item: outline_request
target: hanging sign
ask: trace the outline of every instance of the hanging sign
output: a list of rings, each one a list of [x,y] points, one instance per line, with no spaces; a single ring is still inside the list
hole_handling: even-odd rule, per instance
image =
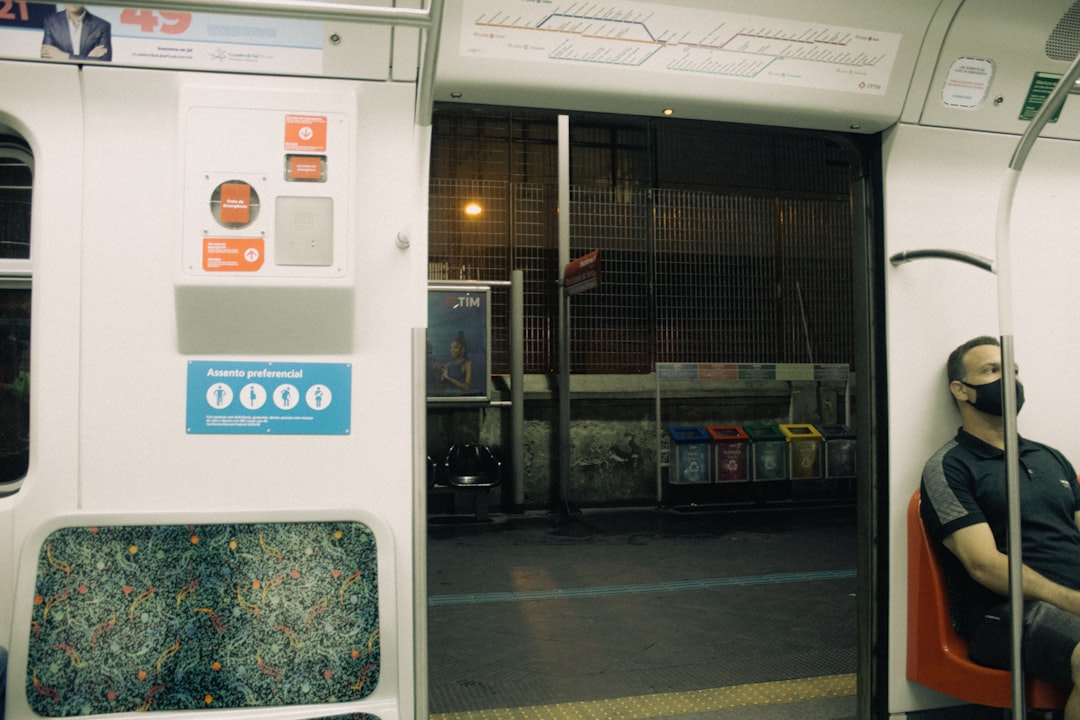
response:
[[[588,290],[598,288],[600,284],[601,272],[599,250],[595,250],[567,263],[564,273],[563,280],[564,291],[569,295],[575,295]]]

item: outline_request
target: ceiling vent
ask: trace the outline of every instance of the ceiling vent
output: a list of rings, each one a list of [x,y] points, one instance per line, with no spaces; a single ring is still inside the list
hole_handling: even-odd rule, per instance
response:
[[[1045,45],[1045,52],[1048,58],[1071,63],[1080,51],[1080,0],[1077,0],[1066,12],[1054,28]]]

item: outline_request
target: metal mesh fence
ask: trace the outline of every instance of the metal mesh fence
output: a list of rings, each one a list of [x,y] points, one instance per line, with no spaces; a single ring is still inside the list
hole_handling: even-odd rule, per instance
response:
[[[602,287],[570,298],[572,373],[649,373],[654,362],[850,362],[852,326],[852,233],[850,205],[830,199],[787,199],[668,190],[636,191],[574,187],[571,192],[571,258],[599,248],[602,268]],[[544,185],[473,181],[434,180],[431,187],[430,280],[506,282],[513,268],[523,269],[525,281],[525,361],[527,373],[544,373],[557,371],[558,276],[554,188]],[[509,371],[509,302],[507,289],[496,285],[492,295],[492,366],[496,373]],[[461,210],[469,201],[483,204],[481,216],[466,218]]]
[[[781,292],[782,342],[779,357],[785,362],[852,363],[851,348],[854,330],[852,302],[853,296],[852,271],[853,235],[850,203],[834,200],[811,199],[779,201],[780,274],[778,286]]]
[[[487,180],[465,180],[445,181],[433,180],[429,194],[429,281],[461,281],[504,282],[509,279],[510,259],[509,229],[511,220],[508,182]],[[506,373],[509,365],[509,297],[506,287],[495,285],[490,296],[491,324],[490,345],[493,373]],[[472,215],[465,210],[471,206],[479,210]]]
[[[706,362],[720,359],[730,362],[775,362],[778,354],[776,283],[776,241],[774,231],[774,201],[770,198],[729,196],[683,191],[656,191],[656,252],[657,360],[661,362]]]
[[[558,297],[557,186],[529,183],[517,183],[512,188],[515,211],[511,238],[514,268],[522,270],[524,281],[523,294],[524,316],[524,363],[527,373],[553,373],[557,371],[558,345]]]
[[[718,141],[704,125],[666,126],[657,132],[656,177],[668,186],[648,190],[649,142],[642,128],[571,125],[571,259],[599,249],[601,261],[601,287],[570,298],[571,373],[647,373],[658,362],[852,362],[852,278],[853,234],[846,150],[826,138],[788,135],[747,128],[726,128]],[[448,126],[436,123],[430,199],[430,280],[506,282],[516,268],[524,271],[524,332],[526,373],[552,373],[558,371],[558,277],[556,128],[553,119],[481,113],[451,117]],[[492,371],[509,371],[509,292],[495,285],[492,294]],[[479,215],[465,215],[463,209],[471,201],[484,209]],[[708,155],[695,160],[691,146]]]
[[[571,188],[570,258],[577,257],[598,249],[601,260],[601,289],[584,292],[570,298],[571,372],[594,373],[648,373],[652,361],[653,349],[650,284],[651,253],[649,245],[649,220],[647,192],[613,189]]]

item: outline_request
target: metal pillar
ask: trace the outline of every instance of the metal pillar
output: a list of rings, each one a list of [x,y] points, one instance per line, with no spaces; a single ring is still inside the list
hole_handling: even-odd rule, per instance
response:
[[[512,512],[520,512],[524,510],[525,494],[524,485],[524,321],[524,274],[521,269],[512,270],[510,300],[511,322],[511,458],[513,485],[512,492]]]
[[[559,472],[554,500],[561,511],[568,511],[566,489],[569,482],[571,462],[570,405],[570,360],[569,299],[564,290],[563,284],[565,268],[569,261],[570,209],[570,184],[569,117],[561,114],[558,118],[558,220],[559,366],[559,425],[558,462]]]

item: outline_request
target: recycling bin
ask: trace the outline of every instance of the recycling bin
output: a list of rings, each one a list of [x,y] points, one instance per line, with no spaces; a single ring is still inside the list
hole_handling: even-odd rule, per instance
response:
[[[712,476],[714,482],[749,481],[749,437],[741,426],[716,425],[705,427],[712,441]]]
[[[669,435],[672,442],[669,453],[670,462],[669,475],[669,482],[673,484],[703,484],[709,482],[709,452],[712,439],[704,427],[692,426],[669,427]]]
[[[856,474],[856,435],[845,425],[823,425],[817,427],[824,440],[823,450],[824,454],[824,470],[826,478],[853,478]]]
[[[789,476],[793,479],[813,479],[821,477],[821,456],[822,436],[815,426],[808,424],[780,424],[780,429],[787,441]]]
[[[756,481],[784,479],[786,473],[786,441],[784,436],[777,426],[766,424],[750,424],[742,426],[750,440],[750,446],[752,474],[752,480]]]

